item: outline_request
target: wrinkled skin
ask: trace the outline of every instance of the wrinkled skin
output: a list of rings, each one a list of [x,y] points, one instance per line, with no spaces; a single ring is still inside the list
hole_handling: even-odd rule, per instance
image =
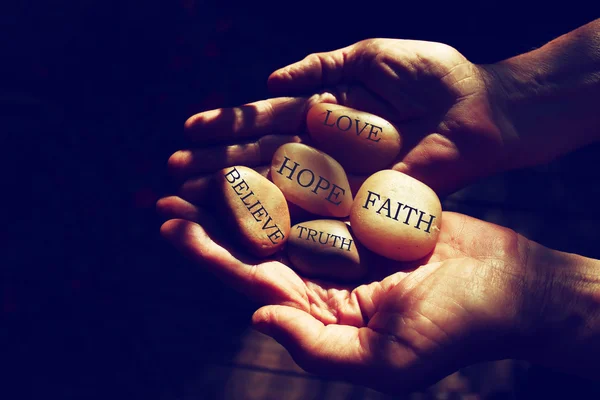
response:
[[[298,364],[309,372],[362,384],[388,393],[400,393],[421,388],[438,380],[458,369],[479,361],[506,358],[512,355],[510,348],[518,345],[520,329],[524,328],[519,312],[521,303],[520,278],[526,262],[529,242],[513,231],[459,214],[447,212],[443,214],[442,231],[434,251],[424,259],[410,265],[392,262],[373,265],[370,279],[363,284],[343,285],[301,277],[282,261],[253,259],[235,250],[224,233],[209,215],[177,197],[162,199],[158,206],[165,214],[187,218],[167,221],[162,228],[162,234],[187,255],[208,268],[226,282],[251,298],[266,305],[254,314],[253,321],[255,328],[273,337],[287,348]]]
[[[424,182],[440,194],[449,193],[482,177],[514,166],[510,155],[520,140],[502,110],[500,102],[490,89],[494,75],[483,67],[472,64],[453,48],[440,43],[373,38],[333,52],[314,54],[297,63],[274,72],[267,81],[273,93],[297,97],[281,97],[264,100],[231,109],[212,110],[192,116],[185,124],[187,136],[199,145],[195,149],[176,152],[169,161],[171,171],[183,178],[193,177],[184,188],[184,197],[195,201],[203,174],[234,164],[256,167],[269,164],[273,153],[280,144],[292,141],[311,142],[305,135],[305,116],[311,106],[320,102],[336,103],[376,114],[392,122],[401,133],[404,143],[397,161],[389,167],[409,174]],[[214,145],[217,141],[232,141],[236,144]],[[367,177],[353,177],[358,184]]]
[[[410,174],[433,188],[439,194],[447,193],[508,166],[509,155],[519,140],[488,88],[493,75],[471,63],[450,46],[428,42],[376,39],[361,42],[333,52],[316,54],[272,74],[268,82],[272,93],[296,97],[273,98],[230,109],[211,110],[191,117],[185,124],[186,135],[197,147],[177,152],[169,159],[169,168],[184,182],[178,196],[159,200],[158,210],[171,220],[162,225],[162,233],[177,247],[239,291],[266,305],[253,315],[253,326],[282,343],[302,368],[315,373],[358,383],[386,392],[399,393],[419,389],[473,362],[512,357],[525,327],[522,294],[523,278],[531,243],[513,231],[459,214],[444,212],[439,241],[431,255],[410,264],[386,261],[370,266],[372,273],[367,281],[350,286],[302,278],[281,260],[256,260],[238,251],[210,215],[210,174],[223,167],[245,164],[265,174],[275,149],[285,142],[311,142],[304,134],[306,111],[317,102],[337,103],[379,115],[393,123],[403,136],[404,147],[392,168]],[[367,177],[349,177],[355,188]]]

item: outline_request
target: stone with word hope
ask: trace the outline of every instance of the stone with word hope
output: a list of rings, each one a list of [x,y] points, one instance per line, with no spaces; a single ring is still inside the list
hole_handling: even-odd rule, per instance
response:
[[[412,261],[424,257],[434,248],[440,231],[442,212],[440,201],[434,191],[423,183],[403,173],[392,170],[383,170],[372,175],[364,182],[355,197],[350,216],[353,231],[358,240],[370,250],[390,259],[402,261]]]
[[[216,174],[217,186],[220,190],[226,217],[234,228],[241,242],[249,252],[259,257],[265,257],[273,254],[279,250],[287,240],[289,235],[291,222],[287,203],[281,191],[270,181],[252,169],[242,166],[238,166],[223,169]]]
[[[364,276],[367,271],[365,262],[361,262],[361,255],[365,249],[358,244],[351,233],[351,229],[346,223],[336,220],[314,220],[300,223],[295,225],[291,228],[290,237],[286,246],[286,251],[289,259],[294,268],[304,275],[311,277],[350,281],[357,280]]]
[[[274,154],[271,165],[271,179],[283,193],[287,200],[314,214],[323,216],[348,217],[352,203],[352,195],[346,173],[340,164],[330,156],[312,147],[299,143],[288,143],[279,147]]]
[[[402,144],[401,136],[392,124],[380,117],[361,111],[335,104],[320,103],[312,107],[307,114],[307,128],[317,147],[335,158],[349,172],[359,174],[368,174],[389,167],[398,155]]]

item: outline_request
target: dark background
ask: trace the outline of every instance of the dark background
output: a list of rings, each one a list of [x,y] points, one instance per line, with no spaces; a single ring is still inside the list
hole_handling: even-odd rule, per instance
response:
[[[0,398],[101,399],[178,399],[184,383],[208,362],[237,351],[225,343],[246,328],[256,307],[180,256],[160,238],[158,231],[161,221],[154,212],[154,201],[175,189],[165,170],[168,155],[186,145],[181,135],[185,118],[201,110],[235,105],[267,97],[266,80],[269,73],[312,52],[332,50],[372,36],[440,41],[452,45],[474,62],[489,63],[539,47],[547,41],[600,16],[599,8],[583,2],[543,3],[530,8],[516,2],[448,2],[444,5],[369,1],[361,5],[344,2],[263,2],[178,0],[166,1],[21,1],[2,5],[0,116],[5,183],[2,188],[6,221],[0,231],[6,261],[1,265],[0,332]],[[558,394],[573,379],[536,369],[529,382],[545,382],[535,393]]]

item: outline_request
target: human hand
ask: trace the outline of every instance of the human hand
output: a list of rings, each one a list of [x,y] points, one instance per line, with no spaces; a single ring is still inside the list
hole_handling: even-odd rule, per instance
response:
[[[335,103],[379,115],[395,125],[403,137],[403,149],[395,162],[390,167],[419,179],[439,193],[448,193],[481,177],[494,173],[504,167],[505,157],[517,140],[486,89],[486,80],[489,76],[484,69],[471,63],[456,50],[444,44],[409,40],[375,39],[363,41],[336,51],[311,55],[303,60],[275,72],[270,77],[268,83],[273,93],[296,96],[269,99],[230,109],[211,110],[193,116],[184,124],[187,135],[199,148],[176,152],[169,161],[170,168],[182,178],[193,178],[184,184],[180,196],[194,202],[203,197],[206,186],[206,175],[226,166],[243,165],[254,167],[269,164],[273,153],[279,145],[291,141],[308,141],[304,134],[306,113],[311,106],[319,102]],[[365,177],[349,176],[356,188]],[[218,140],[231,141],[228,145],[214,145]]]
[[[174,196],[159,201],[159,209],[165,216],[186,218],[167,221],[162,228],[162,234],[183,252],[233,287],[266,306],[258,310],[253,317],[254,327],[280,341],[304,370],[328,377],[350,381],[391,393],[399,393],[423,388],[462,367],[480,361],[519,356],[520,346],[538,320],[537,304],[524,288],[525,266],[528,256],[535,253],[530,242],[513,231],[458,214],[446,212],[436,249],[427,258],[414,263],[377,262],[369,266],[371,274],[362,284],[344,285],[301,277],[281,259],[258,260],[239,252],[209,213]]]

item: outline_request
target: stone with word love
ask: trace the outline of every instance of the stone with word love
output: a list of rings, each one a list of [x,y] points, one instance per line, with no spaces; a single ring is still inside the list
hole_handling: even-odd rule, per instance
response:
[[[272,180],[283,193],[288,201],[314,214],[323,216],[348,217],[352,203],[352,195],[346,173],[340,164],[330,156],[312,147],[299,143],[288,143],[279,147],[273,155],[270,172]]]
[[[401,136],[391,123],[377,116],[361,111],[335,104],[320,103],[312,107],[307,114],[307,128],[317,147],[333,157],[350,173],[363,174],[369,174],[384,168],[389,168],[399,153],[402,143]]]
[[[353,231],[358,240],[370,250],[391,259],[401,261],[412,261],[423,257],[433,250],[440,232],[442,213],[440,201],[434,191],[423,183],[403,173],[392,170],[383,170],[372,175],[364,182],[355,197],[350,216]]]
[[[239,239],[249,252],[259,257],[265,257],[273,254],[281,248],[287,240],[289,235],[291,222],[287,203],[281,191],[270,181],[252,169],[242,166],[237,166],[224,169],[216,173],[216,182],[222,196],[222,202],[225,214],[237,234]]]
[[[351,228],[344,222],[336,220],[314,220],[300,223],[295,225],[291,228],[290,237],[286,245],[286,250],[289,260],[296,270],[305,276],[320,278],[328,278],[336,280],[353,281],[364,277],[367,271],[366,263],[360,258],[366,249],[357,243],[351,232]]]

